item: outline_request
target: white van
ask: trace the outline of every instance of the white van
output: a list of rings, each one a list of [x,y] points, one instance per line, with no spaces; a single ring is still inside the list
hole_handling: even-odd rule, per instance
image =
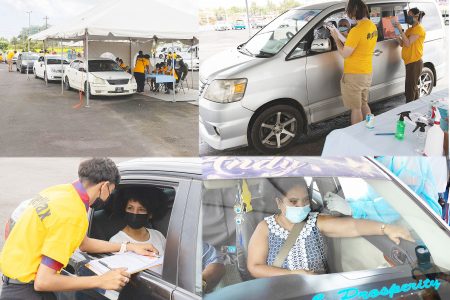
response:
[[[200,134],[202,139],[212,147],[219,150],[250,145],[264,153],[274,153],[283,151],[297,140],[303,134],[308,132],[308,125],[333,117],[346,111],[342,103],[339,84],[343,71],[343,60],[338,53],[334,41],[330,40],[322,46],[314,42],[314,33],[327,22],[337,23],[344,15],[346,1],[333,1],[306,5],[289,10],[264,27],[245,43],[235,48],[222,52],[202,63],[200,74]],[[405,69],[401,54],[401,48],[395,38],[388,38],[383,35],[384,30],[382,22],[383,17],[398,16],[400,23],[410,8],[417,7],[426,13],[422,23],[426,31],[426,39],[424,49],[424,67],[418,84],[422,96],[430,93],[438,80],[444,77],[446,72],[445,59],[447,46],[444,38],[443,21],[436,2],[432,0],[397,1],[383,0],[366,0],[372,21],[377,25],[379,32],[373,60],[373,80],[369,98],[370,103],[404,93]]]

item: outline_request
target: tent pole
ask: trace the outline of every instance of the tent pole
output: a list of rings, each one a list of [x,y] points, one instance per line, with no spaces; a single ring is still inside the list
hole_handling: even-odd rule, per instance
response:
[[[172,64],[173,80],[173,101],[171,102],[176,102],[175,99],[175,88],[176,83],[175,76],[175,57],[174,53],[175,53],[174,43],[172,39]]]
[[[129,39],[129,57],[130,61],[129,59],[130,63],[129,64],[131,70],[132,60],[132,42],[130,37]]]
[[[90,86],[89,81],[89,61],[88,57],[89,52],[88,41],[88,31],[86,27],[85,32],[85,62],[86,80],[86,89],[85,93],[86,97],[86,103],[85,107],[90,107],[89,90]]]
[[[44,45],[44,71],[46,75],[47,73],[47,68],[46,53],[46,40],[43,41]],[[48,81],[44,75],[44,80],[47,87],[48,85]]]
[[[62,39],[60,40],[61,44],[61,70],[63,70],[63,62],[64,56],[63,58],[64,52],[63,41]],[[63,80],[61,80],[61,93],[63,96],[64,92],[64,89]]]
[[[194,72],[193,68],[194,66],[193,61],[194,41],[192,38],[191,45],[191,88],[194,89],[193,84],[194,81],[193,76],[193,70]]]

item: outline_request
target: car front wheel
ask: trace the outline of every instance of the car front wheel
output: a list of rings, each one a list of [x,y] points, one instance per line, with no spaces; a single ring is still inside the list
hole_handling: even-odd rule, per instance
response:
[[[426,96],[430,94],[433,88],[434,84],[434,75],[431,69],[427,67],[423,67],[422,72],[419,78],[418,84],[418,88],[420,97]]]
[[[250,141],[257,151],[266,154],[276,154],[284,151],[294,143],[300,135],[303,127],[303,120],[299,110],[292,106],[284,104],[281,104],[270,107],[263,111],[257,116],[250,129]]]
[[[69,91],[71,88],[69,80],[67,76],[66,76],[64,80],[64,86],[66,91]]]

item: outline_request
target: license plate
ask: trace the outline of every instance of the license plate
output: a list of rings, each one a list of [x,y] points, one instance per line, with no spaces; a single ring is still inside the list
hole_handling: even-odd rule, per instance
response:
[[[124,90],[124,88],[122,87],[116,87],[115,90],[115,92],[123,92]]]

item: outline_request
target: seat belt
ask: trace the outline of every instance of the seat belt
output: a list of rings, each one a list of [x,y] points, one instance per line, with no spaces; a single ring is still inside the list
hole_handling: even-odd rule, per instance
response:
[[[281,268],[290,251],[294,245],[299,235],[305,224],[305,222],[295,223],[294,225],[288,236],[286,240],[280,249],[272,265],[272,266],[276,267]]]

